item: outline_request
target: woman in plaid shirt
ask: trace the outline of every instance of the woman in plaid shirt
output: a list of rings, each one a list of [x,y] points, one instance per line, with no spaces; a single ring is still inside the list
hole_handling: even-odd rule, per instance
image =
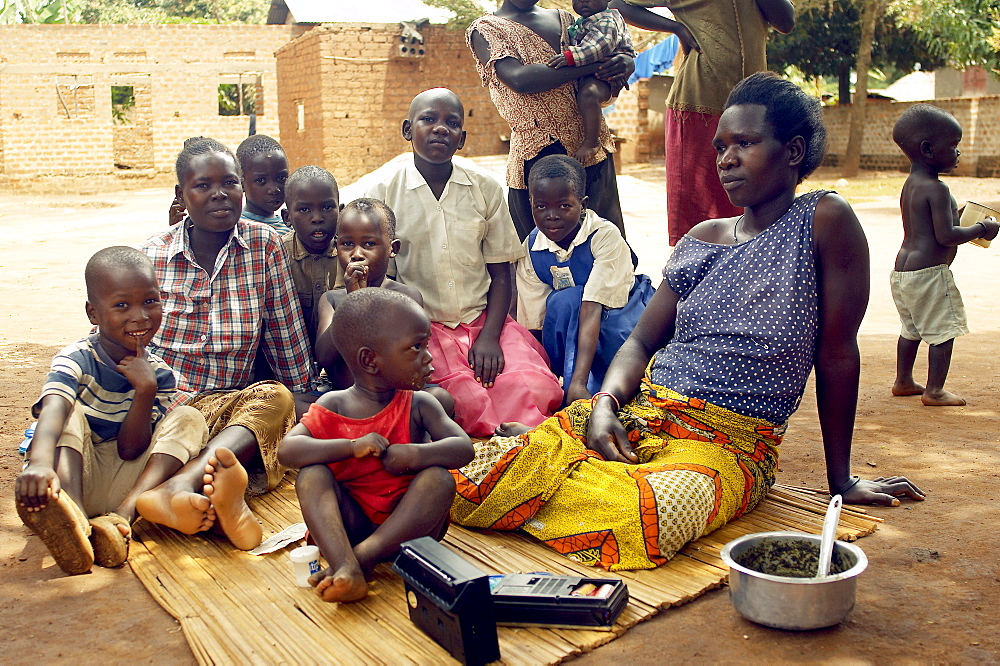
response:
[[[178,389],[194,395],[188,403],[204,414],[209,426],[209,442],[204,450],[167,483],[140,496],[137,509],[144,518],[190,534],[217,526],[238,548],[251,549],[260,543],[261,529],[243,499],[249,481],[249,492],[262,493],[275,487],[285,471],[277,462],[277,445],[295,421],[295,394],[309,391],[313,381],[313,367],[302,316],[279,235],[270,228],[240,220],[243,195],[238,164],[227,147],[211,139],[189,140],[177,160],[177,196],[184,202],[188,215],[181,223],[151,238],[140,248],[152,259],[163,292],[164,322],[150,347],[178,372]],[[278,380],[252,383],[253,360],[260,345]]]

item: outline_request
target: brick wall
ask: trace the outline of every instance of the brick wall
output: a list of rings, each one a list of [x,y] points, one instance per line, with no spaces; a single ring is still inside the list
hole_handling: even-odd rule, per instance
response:
[[[461,97],[466,109],[467,142],[460,154],[470,156],[504,153],[507,147],[500,138],[509,134],[509,128],[499,116],[479,78],[462,31],[439,26],[423,27],[426,55],[422,58],[395,58],[399,45],[398,26],[385,24],[329,24],[315,28],[278,50],[276,55],[279,86],[279,117],[282,141],[293,166],[314,162],[331,171],[341,183],[348,183],[410,148],[399,129],[414,95],[431,87],[449,87]]]
[[[960,145],[962,156],[955,175],[983,177],[1000,177],[1000,96],[983,96],[972,98],[939,99],[929,102],[953,114],[963,128],[963,139]],[[861,166],[865,169],[908,170],[909,162],[892,140],[892,128],[901,113],[914,103],[900,102],[874,102],[868,104],[865,133],[862,148]],[[828,135],[827,154],[824,165],[837,166],[843,162],[850,126],[850,107],[833,106],[823,109]]]
[[[242,73],[260,73],[263,96],[263,113],[257,117],[257,132],[279,137],[278,104],[274,52],[291,38],[290,26],[176,25],[0,25],[0,171],[8,182],[39,177],[72,177],[169,173],[185,138],[195,135],[211,136],[234,148],[247,136],[248,117],[218,115],[218,86]],[[111,106],[111,86],[133,85],[136,101],[131,124],[114,124]]]

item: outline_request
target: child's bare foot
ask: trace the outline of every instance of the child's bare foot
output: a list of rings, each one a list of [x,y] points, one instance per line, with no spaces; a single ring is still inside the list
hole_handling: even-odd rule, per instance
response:
[[[211,502],[207,496],[182,489],[173,489],[165,484],[143,493],[137,498],[136,505],[137,513],[150,522],[166,526],[186,534],[194,534],[211,528],[214,520],[209,514]]]
[[[205,495],[210,498],[218,523],[225,535],[234,546],[242,550],[249,550],[259,545],[262,538],[262,528],[247,505],[244,496],[248,480],[248,474],[233,452],[226,448],[220,446],[209,459],[205,467],[204,490]]]
[[[892,395],[897,396],[903,396],[924,395],[925,387],[913,381],[907,382],[896,381],[892,387]]]
[[[519,436],[529,431],[531,428],[523,423],[517,422],[505,422],[496,427],[493,435],[505,437],[514,437]]]
[[[574,158],[579,162],[584,165],[595,158],[599,152],[601,148],[599,145],[595,145],[591,146],[587,145],[582,145],[574,154]]]
[[[336,571],[329,567],[309,577],[309,583],[315,587],[318,595],[325,601],[330,602],[347,602],[359,600],[367,596],[368,586],[363,572],[359,565],[346,563]]]
[[[967,404],[966,400],[954,394],[944,390],[933,392],[925,391],[922,395],[921,401],[926,406],[962,406]]]
[[[91,531],[90,540],[93,547],[95,563],[103,567],[113,568],[123,565],[127,559],[131,529],[127,521],[122,517],[114,513],[110,513],[90,519]]]

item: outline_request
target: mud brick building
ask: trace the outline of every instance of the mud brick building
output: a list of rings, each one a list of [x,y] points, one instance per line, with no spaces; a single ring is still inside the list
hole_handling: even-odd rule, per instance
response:
[[[0,175],[10,182],[39,176],[152,175],[170,171],[184,139],[194,135],[212,136],[234,147],[248,134],[249,112],[256,111],[257,132],[278,134],[278,98],[274,52],[291,39],[292,25],[10,25],[0,27]],[[231,101],[226,109],[219,98]]]
[[[423,55],[404,53],[400,25],[334,23],[317,26],[276,51],[278,83],[278,110],[281,140],[292,165],[317,164],[329,169],[343,183],[348,183],[410,148],[401,135],[401,125],[413,96],[430,87],[449,87],[465,102],[467,141],[461,155],[470,156],[504,153],[509,129],[496,110],[478,76],[472,55],[465,43],[463,31],[435,25],[420,27]]]

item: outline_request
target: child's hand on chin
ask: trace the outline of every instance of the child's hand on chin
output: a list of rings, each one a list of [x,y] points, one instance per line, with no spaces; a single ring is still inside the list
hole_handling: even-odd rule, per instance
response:
[[[373,432],[352,441],[352,451],[355,458],[361,458],[370,455],[377,457],[381,457],[389,445],[388,441],[384,436]]]
[[[351,262],[346,266],[344,279],[347,292],[350,293],[361,288],[367,288],[368,268],[367,264],[360,262]]]

